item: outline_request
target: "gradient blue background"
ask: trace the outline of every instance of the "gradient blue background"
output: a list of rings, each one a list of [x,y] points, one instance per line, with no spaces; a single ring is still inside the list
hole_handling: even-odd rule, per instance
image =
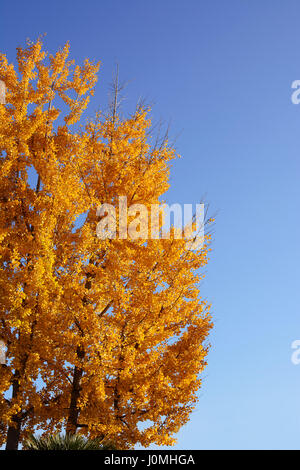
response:
[[[177,449],[291,449],[300,448],[300,367],[291,363],[291,341],[300,338],[299,281],[300,268],[299,179],[300,107],[291,103],[291,83],[300,77],[300,2],[291,0],[164,0],[140,1],[136,0],[26,1],[2,1],[0,25],[0,48],[14,62],[16,46],[24,44],[26,38],[36,39],[38,34],[46,32],[45,47],[52,52],[69,40],[71,44],[71,54],[78,62],[88,57],[103,61],[96,93],[86,114],[91,116],[98,106],[106,106],[108,87],[115,64],[119,63],[121,79],[132,80],[126,90],[125,108],[132,109],[140,95],[155,103],[153,114],[155,119],[171,120],[171,135],[179,135],[176,146],[183,158],[174,163],[171,176],[171,188],[168,194],[168,202],[197,203],[205,193],[213,212],[218,211],[211,258],[202,287],[203,295],[212,302],[215,327],[210,339],[212,345],[197,408],[188,424],[179,432]]]

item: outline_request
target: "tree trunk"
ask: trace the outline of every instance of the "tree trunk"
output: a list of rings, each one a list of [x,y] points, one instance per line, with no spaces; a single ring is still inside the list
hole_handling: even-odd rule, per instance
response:
[[[83,375],[83,369],[75,365],[74,369],[74,373],[71,393],[69,413],[66,428],[66,432],[70,434],[75,434],[78,426],[78,420],[79,414],[78,401],[80,396],[81,386],[81,379]],[[77,356],[81,361],[84,357],[84,351],[81,347],[77,347]]]
[[[71,393],[69,412],[67,421],[66,432],[70,434],[75,434],[77,430],[78,426],[78,421],[79,413],[78,402],[80,397],[81,387],[81,381],[83,374],[83,368],[76,366],[74,368],[74,372]],[[85,356],[85,352],[83,347],[79,345],[76,352],[78,360],[82,363]],[[91,287],[91,277],[93,277],[92,273],[87,273],[87,279],[85,283],[85,287],[88,291]],[[79,322],[75,322],[79,330],[82,337],[84,336],[84,333],[80,326]],[[82,300],[84,306],[88,304],[88,300],[85,294]],[[91,259],[88,263],[92,263]]]
[[[12,418],[14,425],[9,426],[7,434],[6,449],[7,450],[18,450],[18,446],[20,437],[21,427],[21,419],[16,416]]]
[[[19,414],[17,414],[12,417],[13,424],[9,426],[7,434],[6,446],[6,450],[18,450],[18,447],[20,436],[22,420]],[[18,370],[16,370],[14,375],[14,379],[12,385],[12,400],[16,399],[18,395],[19,391],[19,380],[20,374]]]

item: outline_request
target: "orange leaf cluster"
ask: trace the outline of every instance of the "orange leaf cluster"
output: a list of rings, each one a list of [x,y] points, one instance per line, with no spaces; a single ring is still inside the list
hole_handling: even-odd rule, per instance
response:
[[[165,142],[151,145],[151,123],[146,109],[139,108],[131,117],[121,119],[117,114],[105,116],[98,112],[94,120],[74,131],[73,124],[77,122],[87,105],[95,84],[99,65],[86,60],[81,67],[68,60],[69,44],[48,59],[40,40],[17,51],[18,71],[0,54],[0,79],[6,83],[6,105],[0,105],[0,335],[7,348],[6,365],[0,365],[0,434],[3,443],[10,431],[19,432],[21,439],[37,426],[47,433],[67,427],[69,431],[111,439],[121,448],[130,448],[137,444],[173,444],[174,435],[187,420],[196,402],[207,351],[205,341],[212,325],[208,305],[199,295],[200,270],[207,262],[209,236],[199,251],[187,251],[185,240],[175,239],[171,230],[170,239],[144,240],[100,240],[96,235],[97,218],[96,209],[103,202],[115,204],[118,195],[126,196],[129,204],[158,204],[163,193],[168,189],[169,163],[176,151]],[[77,218],[86,214],[85,222],[79,224]],[[36,186],[30,183],[36,174]]]

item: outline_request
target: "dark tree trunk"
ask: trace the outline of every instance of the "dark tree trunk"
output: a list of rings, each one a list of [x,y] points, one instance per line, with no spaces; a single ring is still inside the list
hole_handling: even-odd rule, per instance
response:
[[[78,426],[79,411],[78,402],[80,397],[81,387],[81,381],[83,374],[83,368],[76,365],[74,368],[74,372],[71,393],[69,412],[67,421],[66,432],[70,434],[75,434],[77,430]],[[79,345],[76,352],[79,362],[83,363],[85,356],[85,352],[83,347]],[[87,278],[85,283],[85,287],[87,290],[91,289],[91,279],[94,276],[90,273],[87,273]],[[88,299],[85,294],[82,300],[83,307],[88,304]],[[75,322],[79,330],[82,337],[84,337],[84,332],[78,322]],[[92,265],[92,259],[88,262]]]
[[[18,447],[20,436],[22,420],[20,416],[17,414],[12,417],[13,424],[9,426],[7,434],[6,450],[18,450]],[[14,378],[12,386],[12,400],[17,398],[19,391],[19,379],[20,375],[17,369],[14,374]]]
[[[74,367],[74,372],[71,393],[69,413],[67,423],[66,432],[70,434],[75,434],[77,430],[78,426],[78,420],[79,414],[78,401],[80,396],[81,386],[81,381],[83,374],[83,369],[77,366]],[[77,356],[81,361],[84,357],[84,351],[81,347],[77,347]]]
[[[21,419],[17,417],[13,418],[14,425],[9,426],[7,434],[6,449],[7,450],[18,450],[18,446],[20,438],[21,426]]]

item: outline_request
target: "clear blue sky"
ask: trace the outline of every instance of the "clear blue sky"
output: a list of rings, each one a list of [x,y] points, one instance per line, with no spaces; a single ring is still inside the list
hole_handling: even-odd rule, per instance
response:
[[[150,2],[138,0],[32,1],[4,1],[1,6],[0,35],[1,50],[14,60],[16,46],[24,43],[27,36],[34,40],[38,34],[46,32],[45,45],[52,53],[69,39],[73,56],[77,61],[87,57],[102,60],[102,67],[94,98],[89,108],[89,114],[107,102],[107,90],[115,62],[119,63],[121,78],[131,81],[126,91],[128,107],[133,106],[140,95],[155,103],[153,117],[172,121],[172,134],[178,134],[177,147],[183,158],[173,165],[168,202],[197,203],[204,193],[213,213],[218,210],[212,254],[202,294],[212,302],[215,327],[210,339],[212,345],[198,405],[189,423],[179,432],[177,449],[279,449],[300,448],[300,367],[291,363],[291,341],[300,338],[300,249],[299,198],[300,142],[300,107],[291,103],[291,83],[300,77],[300,3],[296,0],[154,0]]]

